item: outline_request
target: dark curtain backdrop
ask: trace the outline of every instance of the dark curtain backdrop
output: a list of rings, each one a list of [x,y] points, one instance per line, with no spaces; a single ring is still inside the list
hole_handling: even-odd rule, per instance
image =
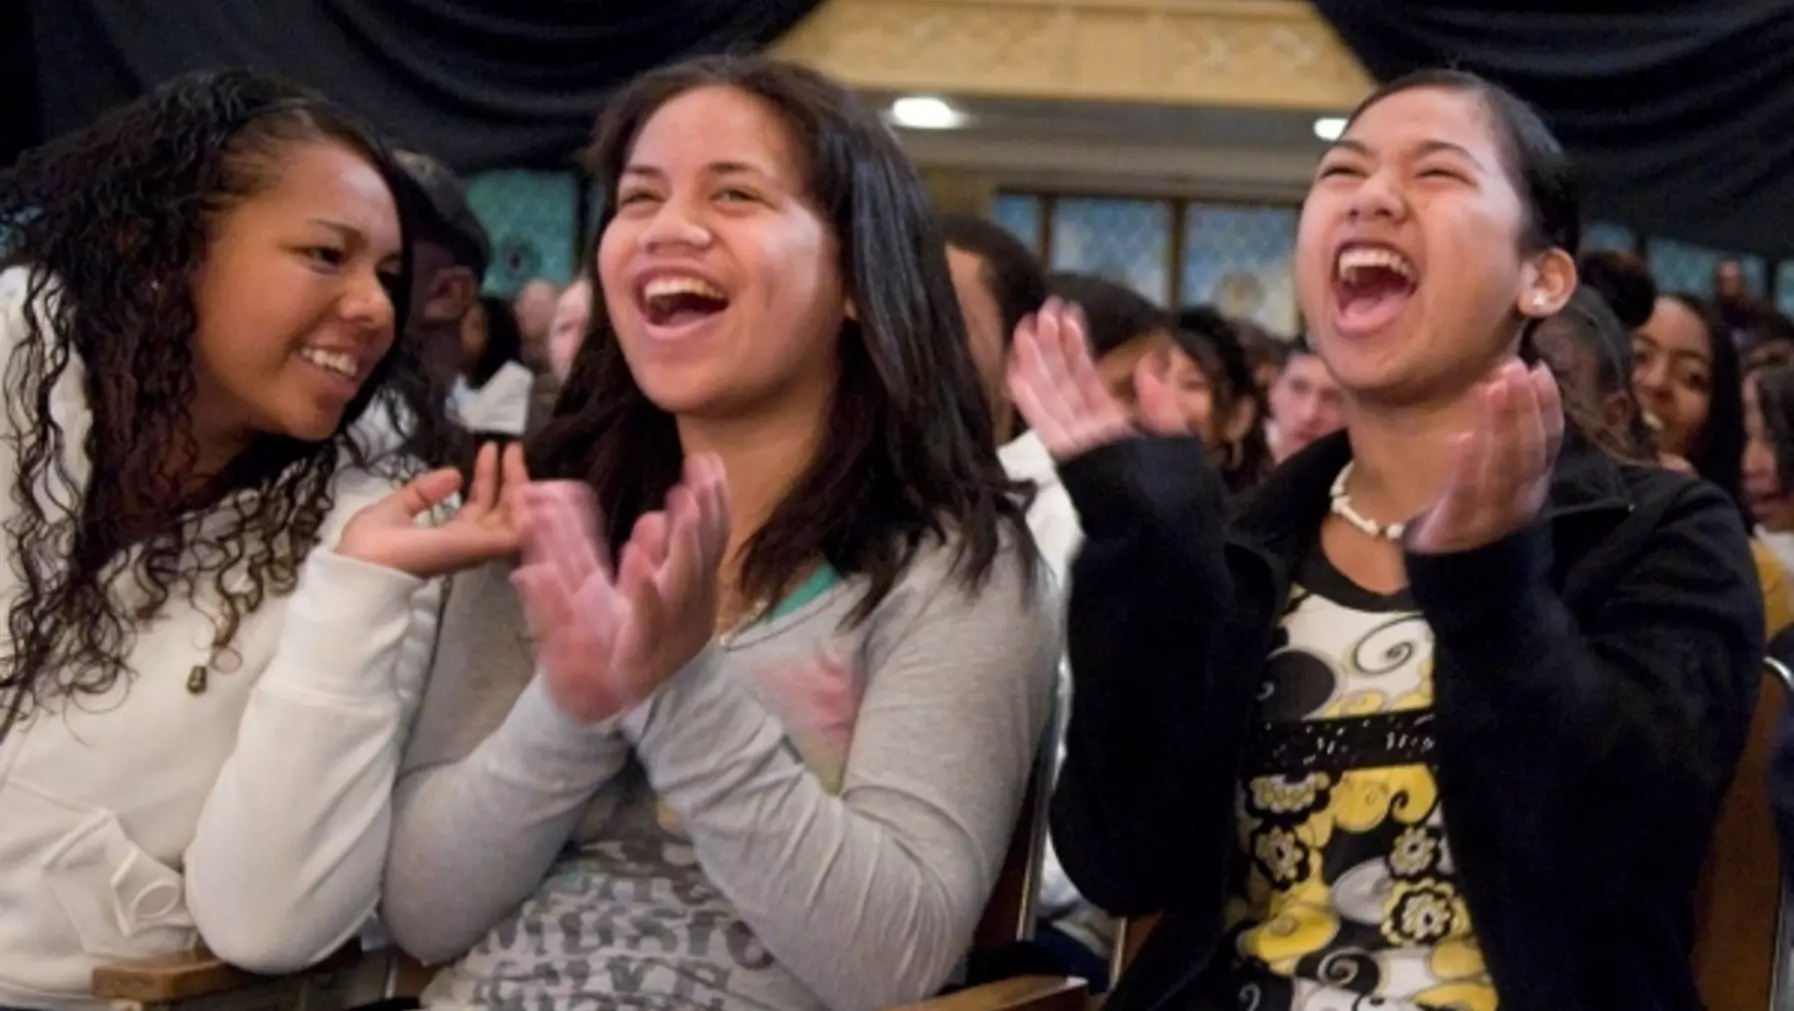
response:
[[[38,97],[34,134],[44,138],[83,125],[108,107],[133,98],[167,77],[193,69],[247,66],[279,72],[324,90],[387,130],[469,172],[498,166],[558,165],[586,140],[605,96],[639,72],[685,55],[758,48],[786,31],[816,6],[819,0],[154,0],[0,0],[0,8],[29,5]]]
[[[1794,259],[1794,4],[1786,0],[1703,0],[1695,3],[1529,4],[1312,0],[1374,77],[1384,81],[1421,66],[1454,65],[1491,77],[1533,102],[1576,156],[1585,179],[1585,205],[1593,216],[1617,221],[1647,232],[1728,250]]]

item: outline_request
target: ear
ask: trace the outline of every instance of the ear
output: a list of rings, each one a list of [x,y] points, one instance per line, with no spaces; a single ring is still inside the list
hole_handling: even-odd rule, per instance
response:
[[[1626,391],[1615,391],[1602,398],[1600,407],[1603,423],[1612,431],[1623,432],[1630,428],[1635,413],[1636,407],[1630,393]]]
[[[424,322],[440,324],[460,321],[472,307],[478,296],[478,280],[467,267],[451,266],[438,271],[430,282],[421,311],[421,318]]]
[[[851,321],[858,322],[860,318],[856,302],[852,296],[846,296],[844,311],[845,318]]]
[[[1549,317],[1562,309],[1576,288],[1578,279],[1574,258],[1567,252],[1559,248],[1552,248],[1533,257],[1523,268],[1523,283],[1517,307],[1522,315],[1535,318]]]

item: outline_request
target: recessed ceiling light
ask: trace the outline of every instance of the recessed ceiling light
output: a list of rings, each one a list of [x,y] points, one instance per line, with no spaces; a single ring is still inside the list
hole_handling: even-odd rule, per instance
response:
[[[1313,127],[1314,133],[1317,138],[1330,143],[1338,140],[1345,130],[1347,120],[1342,117],[1322,117],[1315,120]]]
[[[941,130],[958,128],[966,122],[965,114],[940,98],[928,96],[907,96],[893,101],[890,110],[891,119],[896,125],[910,129]]]

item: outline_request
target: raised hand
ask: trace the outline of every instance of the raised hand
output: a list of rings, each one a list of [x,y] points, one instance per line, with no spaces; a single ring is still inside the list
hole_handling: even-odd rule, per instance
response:
[[[1088,352],[1084,314],[1075,306],[1054,298],[1017,326],[1007,380],[1014,402],[1055,460],[1064,461],[1098,446],[1136,435],[1135,419],[1104,385]],[[1134,375],[1139,406],[1139,421],[1150,430],[1163,434],[1182,434],[1187,428],[1176,407],[1158,356],[1146,356]]]
[[[719,601],[718,570],[729,539],[729,499],[721,460],[714,455],[700,454],[687,459],[683,481],[670,492],[664,509],[639,518],[613,575],[604,559],[596,499],[584,483],[564,482],[528,485],[520,493],[525,561],[512,577],[537,638],[538,660],[550,695],[562,711],[579,722],[596,723],[638,704],[694,657],[714,635]]]
[[[1542,364],[1529,369],[1518,362],[1509,362],[1475,391],[1481,407],[1475,426],[1457,439],[1449,478],[1438,500],[1411,524],[1407,540],[1410,549],[1427,555],[1460,552],[1487,546],[1521,529],[1536,517],[1546,501],[1551,475],[1562,441],[1565,425],[1559,390],[1550,370]]]
[[[338,554],[426,578],[438,577],[518,552],[521,538],[507,493],[528,483],[521,446],[513,444],[501,454],[494,444],[482,446],[476,461],[472,485],[465,503],[451,520],[436,526],[418,525],[419,517],[449,499],[462,485],[460,473],[451,467],[424,474],[386,498],[363,509],[350,519],[335,549]]]

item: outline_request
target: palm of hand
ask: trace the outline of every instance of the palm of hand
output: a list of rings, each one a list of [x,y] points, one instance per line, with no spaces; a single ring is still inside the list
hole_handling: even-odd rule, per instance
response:
[[[642,516],[623,552],[614,578],[605,564],[596,531],[596,508],[589,489],[580,484],[531,485],[523,496],[525,564],[512,576],[538,637],[538,657],[549,692],[563,712],[582,722],[595,723],[641,703],[701,650],[714,631],[717,603],[717,569],[728,534],[727,496],[720,464],[714,458],[698,457],[687,463],[687,480],[669,494],[667,509]]]
[[[445,523],[421,527],[416,520],[446,502],[460,486],[460,475],[452,469],[437,470],[421,476],[397,492],[355,514],[345,526],[335,550],[342,555],[423,578],[433,578],[517,552],[521,540],[500,482],[500,454],[493,445],[483,446],[476,462],[473,483],[465,504]],[[521,487],[528,480],[520,447],[513,445],[503,453],[503,490]]]

